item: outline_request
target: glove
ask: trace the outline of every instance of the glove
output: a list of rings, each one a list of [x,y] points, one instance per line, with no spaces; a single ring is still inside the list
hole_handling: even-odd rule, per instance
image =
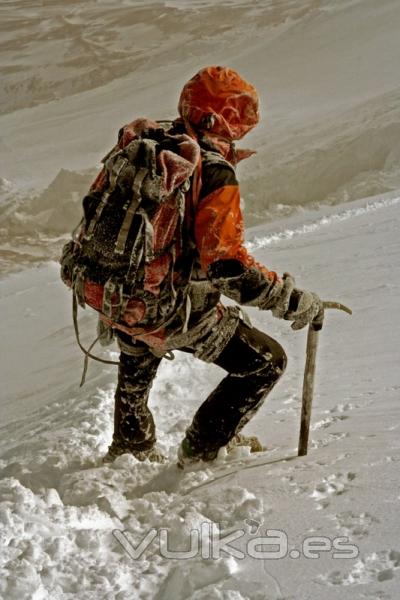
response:
[[[298,331],[310,323],[316,332],[322,328],[324,316],[324,310],[323,305],[319,297],[314,293],[296,288],[294,278],[286,272],[283,276],[282,288],[272,308],[272,313],[275,317],[293,321],[291,328]]]

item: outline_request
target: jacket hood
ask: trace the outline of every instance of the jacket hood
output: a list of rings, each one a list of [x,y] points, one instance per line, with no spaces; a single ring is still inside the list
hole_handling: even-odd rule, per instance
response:
[[[230,68],[218,66],[210,66],[202,69],[185,84],[181,93],[178,106],[179,113],[184,121],[190,126],[204,133],[222,137],[230,141],[239,140],[259,122],[259,99],[256,89],[242,78],[237,72]]]

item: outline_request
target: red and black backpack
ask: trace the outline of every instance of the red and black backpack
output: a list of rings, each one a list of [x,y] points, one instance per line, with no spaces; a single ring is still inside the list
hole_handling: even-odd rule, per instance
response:
[[[73,290],[75,322],[77,304],[94,308],[108,324],[122,324],[126,326],[150,324],[156,328],[166,324],[185,302],[185,288],[190,278],[193,260],[193,241],[184,238],[187,232],[184,222],[187,217],[186,205],[188,193],[193,197],[197,192],[195,182],[200,162],[200,145],[186,133],[175,133],[171,122],[157,122],[139,119],[120,129],[117,145],[103,159],[103,168],[83,200],[83,217],[68,243],[64,246],[61,259],[61,278]]]

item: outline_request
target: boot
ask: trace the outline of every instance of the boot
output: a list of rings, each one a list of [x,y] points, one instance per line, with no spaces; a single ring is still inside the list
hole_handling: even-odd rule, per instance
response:
[[[142,461],[148,460],[151,462],[165,463],[168,459],[161,452],[160,450],[155,447],[145,450],[138,451],[133,451],[129,449],[123,448],[112,442],[105,456],[103,457],[102,462],[106,464],[111,463],[119,456],[126,453],[134,456],[137,460]]]
[[[259,452],[263,452],[266,448],[262,446],[261,442],[259,440],[256,436],[246,436],[240,433],[238,433],[229,441],[226,447],[227,453],[231,452],[235,447],[240,446],[246,446],[250,447],[250,452],[253,453]]]
[[[178,461],[177,466],[182,469],[186,466],[195,464],[200,462],[203,460],[207,461],[207,458],[202,454],[197,453],[192,446],[189,440],[185,437],[182,441],[178,449],[177,455]],[[209,459],[209,461],[216,457],[216,455]]]
[[[201,461],[208,462],[212,462],[217,456],[218,451],[208,455],[196,453],[191,445],[189,440],[185,437],[178,449],[178,467],[182,469],[186,466],[195,464]],[[246,446],[250,447],[250,452],[252,453],[264,451],[266,449],[261,443],[256,436],[246,436],[240,433],[238,433],[230,440],[226,446],[227,453],[231,452],[236,446]]]

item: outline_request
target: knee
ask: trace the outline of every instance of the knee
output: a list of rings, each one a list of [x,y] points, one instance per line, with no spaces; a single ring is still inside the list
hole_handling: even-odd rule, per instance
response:
[[[286,368],[287,364],[287,356],[283,348],[276,340],[269,338],[267,348],[265,348],[266,351],[263,355],[265,362],[265,366],[263,370],[268,376],[276,382],[283,374]]]
[[[247,333],[250,345],[258,354],[262,356],[265,362],[265,368],[273,369],[277,374],[278,378],[282,375],[286,368],[287,364],[287,357],[284,349],[275,339],[260,331],[254,328],[248,334]]]
[[[282,376],[287,366],[287,356],[284,350],[281,345],[276,342],[276,347],[274,350],[272,358],[271,363],[277,375],[278,380]]]

